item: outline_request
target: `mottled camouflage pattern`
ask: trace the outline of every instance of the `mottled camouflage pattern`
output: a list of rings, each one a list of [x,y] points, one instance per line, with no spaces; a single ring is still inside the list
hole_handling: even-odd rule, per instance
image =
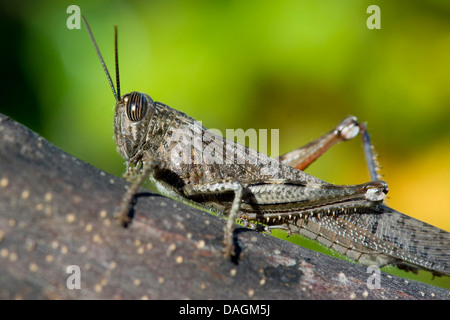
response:
[[[264,224],[271,228],[282,228],[293,234],[298,233],[315,240],[361,263],[382,265],[391,264],[416,266],[433,271],[437,274],[448,274],[450,243],[449,233],[405,215],[382,205],[382,201],[369,201],[363,198],[365,184],[349,186],[335,186],[246,147],[217,136],[202,127],[198,122],[178,111],[158,102],[153,102],[148,95],[143,94],[147,103],[145,116],[141,121],[133,122],[126,115],[126,103],[119,101],[116,106],[116,139],[118,150],[127,161],[128,172],[138,176],[149,161],[156,163],[150,175],[162,193],[182,201],[191,202],[224,215],[228,215],[235,196],[226,186],[236,181],[243,186],[243,195],[238,216],[247,222]],[[194,186],[195,192],[190,192],[190,186]],[[222,194],[219,188],[226,189]]]

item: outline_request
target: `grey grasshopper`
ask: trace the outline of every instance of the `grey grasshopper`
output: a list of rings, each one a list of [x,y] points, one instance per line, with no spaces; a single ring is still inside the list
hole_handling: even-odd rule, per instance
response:
[[[130,223],[129,211],[133,199],[142,183],[148,179],[153,181],[161,193],[184,202],[190,202],[228,217],[225,228],[224,243],[224,255],[231,258],[235,253],[233,239],[237,218],[246,226],[267,231],[277,228],[285,230],[290,234],[298,233],[315,240],[363,264],[414,266],[430,270],[438,274],[448,274],[449,233],[408,217],[383,205],[388,189],[387,184],[378,177],[376,159],[365,125],[352,116],[347,117],[329,132],[303,147],[299,148],[276,159],[214,134],[192,118],[162,103],[154,101],[149,95],[139,92],[133,92],[120,96],[117,48],[117,27],[115,35],[116,69],[116,90],[88,24],[84,20],[106,74],[116,100],[115,110],[114,131],[117,150],[126,161],[127,168],[125,176],[132,182],[116,215],[117,220],[124,225]],[[372,181],[355,185],[334,185],[307,174],[303,170],[334,144],[354,138],[359,133],[362,137],[365,155]]]

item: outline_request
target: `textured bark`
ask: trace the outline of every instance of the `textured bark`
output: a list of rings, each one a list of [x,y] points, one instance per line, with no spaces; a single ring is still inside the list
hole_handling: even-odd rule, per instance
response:
[[[275,299],[449,299],[450,295],[447,290],[381,273],[381,289],[368,290],[366,267],[333,258],[298,246],[265,234],[238,227],[236,231],[237,257],[235,261],[226,260],[222,255],[223,219],[144,190],[139,195],[133,208],[134,220],[127,229],[114,224],[113,215],[120,203],[126,187],[126,182],[77,159],[54,146],[38,135],[7,117],[0,114],[0,299],[53,299]],[[81,275],[81,290],[69,289],[66,282],[72,283],[67,267],[72,265],[79,266]]]

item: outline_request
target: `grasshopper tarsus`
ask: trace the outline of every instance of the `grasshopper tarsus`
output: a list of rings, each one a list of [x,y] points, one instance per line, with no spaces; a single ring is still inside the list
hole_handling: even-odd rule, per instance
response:
[[[114,215],[114,218],[115,222],[125,228],[128,227],[132,220],[131,215],[132,217],[131,210],[131,202],[124,202],[129,200],[127,199],[124,200],[126,201],[122,200],[120,208]]]

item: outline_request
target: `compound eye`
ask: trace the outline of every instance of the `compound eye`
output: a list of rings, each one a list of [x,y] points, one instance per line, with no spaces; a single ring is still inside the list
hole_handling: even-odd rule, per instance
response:
[[[147,101],[143,94],[142,94],[138,92],[132,92],[124,97],[124,101],[126,104],[126,112],[127,116],[131,121],[136,122],[142,120],[146,114],[147,110]]]

